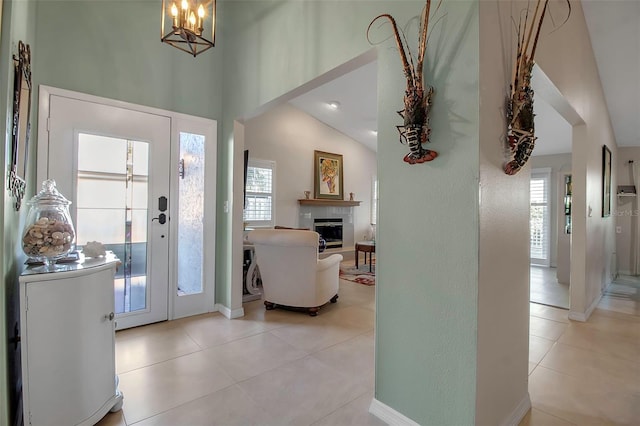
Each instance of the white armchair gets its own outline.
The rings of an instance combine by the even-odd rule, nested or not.
[[[263,288],[263,297],[266,310],[274,309],[276,305],[307,308],[310,316],[316,316],[320,307],[329,301],[334,303],[338,300],[339,278],[339,264],[343,259],[342,255],[335,254],[323,259],[318,259],[318,233],[304,230],[269,230],[252,230],[248,235],[249,241],[253,243],[255,248],[255,257],[261,276]]]

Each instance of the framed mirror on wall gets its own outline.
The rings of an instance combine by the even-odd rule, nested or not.
[[[28,155],[28,148],[31,124],[30,119],[32,86],[31,75],[31,55],[29,45],[19,41],[17,54],[13,56],[14,64],[13,114],[12,123],[12,139],[11,162],[8,180],[8,188],[11,194],[15,199],[15,211],[20,210],[26,187],[26,178]]]

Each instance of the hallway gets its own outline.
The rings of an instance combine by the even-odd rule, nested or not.
[[[637,424],[640,417],[640,278],[623,276],[612,283],[603,296],[597,308],[586,323],[567,320],[567,311],[531,303],[529,389],[533,408],[520,425],[598,425],[607,424],[626,425]]]
[[[530,267],[530,302],[567,309],[570,308],[569,285],[558,283],[557,276],[557,268],[532,265]]]

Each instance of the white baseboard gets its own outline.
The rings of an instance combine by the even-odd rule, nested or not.
[[[597,306],[601,299],[603,294],[601,293],[593,302],[585,312],[579,312],[570,310],[568,315],[568,319],[582,322],[586,322],[589,318],[592,313]]]
[[[527,392],[526,394],[510,415],[502,422],[501,426],[518,426],[527,413],[531,408],[531,402],[529,393]]]
[[[374,398],[373,398],[369,408],[369,413],[370,413],[386,423],[390,425],[399,426],[419,426],[419,424],[390,407]],[[502,422],[501,426],[518,426],[522,420],[531,408],[531,402],[529,393],[527,392],[521,401],[507,418]]]
[[[223,305],[219,303],[215,305],[216,310],[223,314],[226,318],[231,319],[239,318],[244,316],[244,311],[243,307],[232,310]]]
[[[373,398],[369,408],[370,413],[386,423],[390,425],[399,426],[419,426],[419,424],[390,407],[374,398]]]

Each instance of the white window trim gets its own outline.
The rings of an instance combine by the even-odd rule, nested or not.
[[[275,226],[276,208],[276,162],[271,160],[255,159],[249,158],[247,167],[267,168],[272,170],[271,212],[271,221],[245,221],[245,226],[252,228],[272,228]],[[245,196],[250,192],[246,192]],[[244,210],[243,212],[243,220],[244,218]]]

